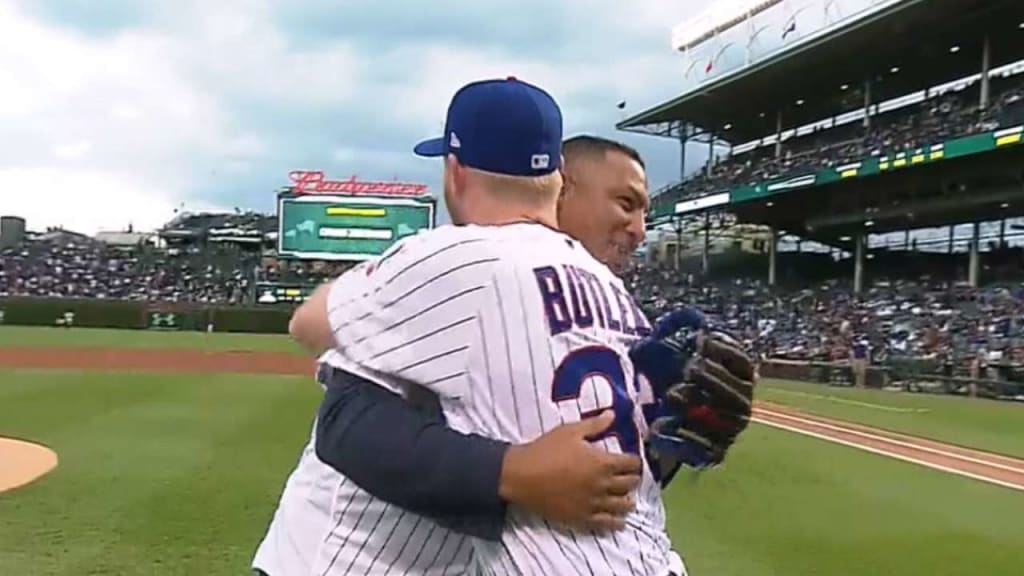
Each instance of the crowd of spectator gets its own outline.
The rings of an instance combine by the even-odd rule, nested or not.
[[[50,237],[27,240],[18,245],[0,251],[0,296],[26,296],[72,298],[80,297],[110,299],[235,304],[245,301],[257,261],[234,252],[220,257],[195,248],[168,250],[147,249],[125,250],[81,235],[55,234]]]
[[[858,342],[867,347],[871,364],[889,364],[902,361],[926,361],[950,375],[998,377],[997,368],[1024,365],[1024,268],[1019,268],[1016,282],[999,282],[978,289],[929,274],[918,278],[878,278],[867,284],[860,295],[853,294],[851,281],[834,279],[798,287],[770,287],[763,280],[737,279],[715,283],[700,281],[693,275],[654,265],[638,264],[627,281],[647,312],[654,317],[683,302],[702,308],[717,325],[724,326],[764,358],[827,362],[848,360]]]
[[[977,85],[968,89],[937,94],[918,103],[881,114],[873,115],[870,127],[864,127],[862,120],[836,126],[825,126],[803,135],[788,139],[783,143],[780,155],[776,156],[775,145],[761,146],[721,161],[687,180],[663,191],[658,203],[673,203],[679,199],[698,197],[772,179],[810,173],[870,157],[879,157],[942,142],[949,139],[992,130],[1024,122],[1024,79],[1014,77],[1004,81],[986,108],[980,109]]]
[[[257,281],[287,284],[296,284],[314,286],[336,277],[355,265],[351,262],[315,261],[292,261],[269,264],[261,267],[257,275]]]
[[[254,287],[264,282],[292,286],[313,286],[339,275],[353,265],[348,262],[331,262],[279,261],[274,258],[264,258],[261,251],[227,243],[183,244],[159,249],[149,245],[127,247],[111,245],[86,236],[64,232],[54,232],[26,240],[16,246],[0,250],[0,297],[17,296],[64,298],[89,298],[233,305],[253,303]]]

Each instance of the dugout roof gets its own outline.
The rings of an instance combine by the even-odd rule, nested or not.
[[[966,77],[981,72],[983,38],[989,35],[991,69],[1024,59],[1024,0],[908,0],[860,20],[833,33],[779,53],[709,83],[689,93],[623,120],[616,126],[622,130],[683,120],[706,131],[718,132],[731,123],[730,131],[719,136],[733,143],[748,142],[776,132],[776,112],[782,110],[784,131],[849,112],[851,107],[842,103],[843,84],[851,91],[860,89],[867,78],[872,80],[872,102],[880,102]]]

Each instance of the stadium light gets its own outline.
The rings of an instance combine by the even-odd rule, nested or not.
[[[770,201],[766,203],[766,206],[769,207],[769,208],[774,206],[774,202]]]
[[[870,227],[874,225],[874,221],[872,220],[866,220],[864,224],[865,227]]]
[[[960,51],[960,47],[957,45],[955,45],[950,48],[950,53],[952,53],[954,54],[959,52]]]
[[[851,238],[850,236],[844,236],[846,235],[839,237],[839,241],[844,242],[848,242],[852,239]]]
[[[890,72],[893,74],[899,73],[900,69],[898,66],[895,66],[890,69]]]
[[[999,206],[1003,209],[1005,209],[1009,208],[1009,203],[1004,202]]]
[[[796,105],[798,106],[802,106],[805,102],[803,99],[799,99],[796,101]]]
[[[844,84],[839,88],[843,91],[845,91],[849,89],[849,85],[848,84]]]
[[[723,126],[724,130],[729,130],[732,128],[732,124],[730,123],[728,123]]]
[[[1021,22],[1018,26],[1018,28],[1024,30],[1024,22]]]

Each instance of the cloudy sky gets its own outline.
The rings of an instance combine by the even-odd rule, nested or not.
[[[0,213],[25,216],[31,230],[59,224],[91,234],[99,229],[155,228],[171,217],[175,207],[273,210],[273,190],[296,168],[324,169],[331,177],[425,182],[437,189],[440,164],[415,157],[409,151],[416,140],[439,132],[450,94],[472,79],[515,75],[548,88],[563,105],[568,134],[587,132],[621,138],[640,148],[649,161],[652,189],[679,177],[678,144],[657,138],[619,133],[613,126],[624,114],[614,105],[623,99],[632,113],[680,93],[687,61],[670,47],[671,27],[709,4],[704,0],[559,0],[436,0],[428,3],[403,0],[147,0],[0,0],[0,147]]]

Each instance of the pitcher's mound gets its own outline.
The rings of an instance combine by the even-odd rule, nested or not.
[[[0,438],[0,493],[25,485],[39,478],[54,469],[58,463],[58,458],[55,452],[43,446],[29,442],[14,439]]]

